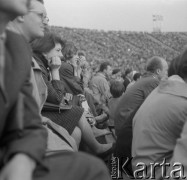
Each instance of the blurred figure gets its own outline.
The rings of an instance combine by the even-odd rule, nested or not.
[[[110,81],[112,84],[112,81],[118,81],[123,83],[123,81],[122,74],[120,69],[114,69],[112,72],[111,78]]]
[[[123,84],[124,86],[124,92],[125,92],[128,85],[132,80],[132,76],[133,70],[129,68],[127,69],[126,69],[124,74],[122,76],[124,80]]]
[[[159,57],[153,57],[147,61],[146,70],[147,72],[143,75],[141,79],[134,84],[131,88],[127,89],[127,90],[121,98],[120,102],[117,106],[115,115],[116,131],[117,138],[116,149],[116,156],[119,157],[126,157],[131,158],[131,154],[132,132],[132,121],[134,116],[141,105],[148,96],[158,85],[161,79],[166,76],[168,67],[167,63],[163,58]],[[123,140],[126,138],[128,140]],[[131,169],[130,167],[129,170]]]
[[[107,105],[108,103],[108,101],[111,96],[110,90],[109,83],[107,80],[110,76],[112,72],[112,68],[109,62],[103,62],[100,66],[99,72],[93,77],[91,81],[90,88],[92,89],[94,96],[98,101],[101,104]]]
[[[133,84],[141,78],[141,74],[137,72],[133,75],[133,81],[128,84],[127,89],[133,85],[135,85]]]
[[[123,93],[123,83],[119,81],[114,81],[111,83],[110,90],[111,95],[112,93],[112,98],[109,99],[108,108],[109,106],[109,124],[115,127],[115,121],[114,123],[116,108],[117,106]]]
[[[45,130],[41,125],[41,118],[39,114],[39,109],[32,95],[32,86],[30,82],[31,58],[31,51],[24,37],[9,31],[4,31],[9,21],[14,19],[18,16],[22,16],[17,19],[23,22],[23,19],[29,21],[33,28],[33,20],[39,31],[40,35],[44,34],[43,22],[46,18],[44,8],[41,1],[33,0],[29,1],[21,0],[0,0],[0,18],[3,17],[0,21],[0,31],[3,35],[3,39],[0,37],[0,68],[1,78],[0,101],[0,105],[1,109],[0,113],[1,125],[0,133],[1,143],[0,147],[1,151],[0,162],[0,180],[28,180],[35,179],[39,180],[46,179],[62,179],[62,177],[66,179],[75,179],[75,177],[79,179],[108,179],[110,178],[105,167],[104,167],[102,163],[94,158],[81,153],[61,152],[57,154],[44,158],[45,154],[47,139],[47,134]],[[33,9],[26,15],[24,15],[27,11],[30,1],[31,5],[29,8]],[[27,36],[28,34],[23,35],[27,37],[27,41],[31,40],[33,37]],[[95,165],[96,164],[100,168],[96,170]],[[26,32],[25,29],[19,33]],[[77,170],[79,166],[82,170]],[[75,175],[77,171],[78,176]]]
[[[132,162],[133,170],[137,170],[137,163],[140,162],[144,163],[147,167],[147,176],[150,177],[151,171],[150,163],[156,163],[160,164],[164,161],[169,163],[172,157],[174,149],[176,145],[177,139],[181,138],[181,134],[184,126],[187,120],[187,115],[186,111],[187,103],[187,50],[182,54],[172,61],[169,68],[170,76],[167,80],[163,80],[159,85],[148,97],[141,106],[134,117],[133,122],[133,130],[132,153],[133,158]],[[155,177],[154,179],[158,179],[165,178],[162,176],[166,176],[166,169],[164,173],[161,168],[157,167],[154,171]],[[176,152],[175,151],[175,156],[180,158],[182,151],[184,152],[186,145],[183,146],[184,150]],[[182,160],[183,163],[185,161],[181,159],[174,159],[177,160]],[[183,154],[183,159],[187,156]],[[174,166],[171,163],[170,166]],[[141,172],[139,175],[141,176]]]

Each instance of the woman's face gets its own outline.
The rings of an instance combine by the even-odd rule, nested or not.
[[[61,59],[63,57],[62,52],[61,53],[62,48],[60,43],[56,43],[54,48],[52,49],[47,53],[45,53],[45,55],[46,59],[50,62],[53,57],[59,57]]]

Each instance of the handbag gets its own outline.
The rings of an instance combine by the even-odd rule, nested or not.
[[[60,103],[62,104],[58,105],[52,103],[46,102],[43,107],[42,111],[56,111],[60,113],[61,111],[66,110],[70,110],[72,107],[72,105],[64,104]]]

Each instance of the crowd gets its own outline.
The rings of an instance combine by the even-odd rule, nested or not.
[[[62,179],[71,180],[75,179],[94,180],[107,180],[111,179],[109,171],[111,167],[110,158],[117,157],[121,165],[131,160],[120,172],[125,179],[133,178],[138,179],[162,179],[166,178],[173,179],[183,179],[187,173],[187,163],[186,159],[187,145],[187,84],[187,49],[185,49],[187,34],[168,33],[164,34],[144,33],[92,31],[53,27],[49,27],[47,14],[43,0],[0,0],[0,118],[1,122],[0,131],[0,180],[46,180],[50,179],[58,180]],[[169,163],[169,167],[162,169],[165,162]],[[113,134],[110,143],[106,137]],[[176,43],[175,47],[172,42]]]
[[[115,67],[119,67],[123,66],[125,68],[128,64],[138,71],[143,72],[146,60],[154,55],[158,55],[165,58],[169,62],[181,52],[184,48],[187,42],[187,36],[185,33],[169,32],[158,33],[136,32],[114,31],[107,31],[91,30],[81,29],[65,28],[52,26],[51,28],[56,32],[57,32],[63,37],[68,37],[68,39],[73,40],[77,47],[87,52],[87,59],[93,66],[98,66],[99,62],[107,60],[111,62]]]

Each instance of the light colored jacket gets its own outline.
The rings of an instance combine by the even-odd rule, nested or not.
[[[48,138],[47,147],[47,151],[64,150],[77,151],[77,146],[75,140],[71,137],[67,131],[67,130],[53,122],[49,119],[45,117],[42,116],[42,120],[48,132]],[[38,64],[33,57],[32,62],[31,77],[31,81],[33,85],[33,95],[35,98],[40,108],[40,114],[47,97],[47,87],[42,77],[42,73],[40,68]],[[49,126],[55,131],[59,134],[60,134],[70,143],[71,147],[63,140],[56,135],[56,134],[52,132],[52,130],[47,127]]]
[[[99,72],[99,73],[96,74],[92,79],[90,84],[90,88],[92,89],[94,97],[98,101],[102,104],[102,103],[107,104],[109,99],[111,96],[109,84],[107,80],[106,79],[105,75]]]
[[[158,87],[149,95],[140,108],[137,112],[133,120],[133,131],[132,154],[133,158],[132,163],[133,170],[137,170],[137,162],[143,162],[148,168],[148,176],[151,173],[150,168],[150,163],[163,163],[164,157],[168,163],[170,161],[176,144],[177,139],[179,138],[183,128],[184,124],[187,119],[187,84],[183,81],[184,80],[175,74],[166,81],[162,81]],[[155,173],[156,175],[156,179],[159,179],[161,177],[160,168],[158,168]]]

